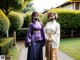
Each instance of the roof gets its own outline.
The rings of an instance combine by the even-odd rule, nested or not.
[[[71,2],[66,2],[56,7],[55,8],[62,7],[66,5],[71,4]],[[41,13],[43,13],[43,14],[52,9],[54,9],[52,8],[48,10],[47,10]]]

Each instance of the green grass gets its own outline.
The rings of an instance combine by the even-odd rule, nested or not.
[[[11,56],[12,58],[12,60],[18,60],[20,52],[20,50],[15,47],[14,47],[10,49],[9,50],[9,54],[8,52],[7,56]]]
[[[80,60],[80,37],[76,37],[78,38],[69,38],[61,39],[60,46],[60,50],[71,56],[76,60]]]

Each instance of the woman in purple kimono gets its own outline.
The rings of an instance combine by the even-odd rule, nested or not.
[[[27,35],[25,41],[25,46],[28,47],[28,55],[27,60],[43,60],[43,49],[42,48],[45,44],[45,38],[42,24],[41,23],[39,20],[39,16],[38,12],[35,11],[33,12],[31,18],[32,16],[32,21],[29,26],[28,29]]]

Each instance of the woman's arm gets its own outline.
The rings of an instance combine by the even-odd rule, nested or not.
[[[59,45],[60,35],[60,25],[58,23],[56,26],[56,31],[53,37],[52,38],[53,42],[57,42]]]
[[[44,28],[45,39],[48,39],[47,34],[47,29],[46,31],[47,25],[49,23],[47,23]]]
[[[32,24],[30,24],[28,28],[28,29],[25,40],[25,46],[29,46],[31,44],[31,40],[32,28]]]

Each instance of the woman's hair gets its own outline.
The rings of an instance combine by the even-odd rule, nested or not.
[[[33,18],[36,17],[40,16],[38,15],[40,14],[36,11],[34,11],[31,16],[32,20],[33,23]],[[38,21],[39,21],[39,20],[38,19]]]
[[[48,18],[52,16],[51,15],[55,16],[55,19],[57,19],[58,15],[56,13],[50,12],[48,14]]]

